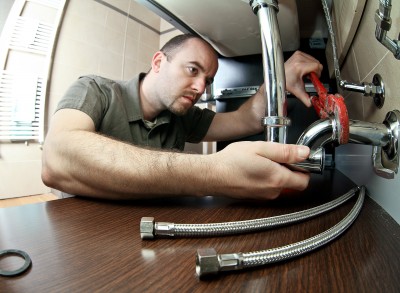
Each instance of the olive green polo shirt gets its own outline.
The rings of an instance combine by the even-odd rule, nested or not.
[[[144,121],[139,98],[139,81],[146,75],[142,73],[135,78],[129,81],[116,81],[93,75],[80,77],[67,91],[59,103],[56,110],[68,108],[80,110],[90,116],[94,123],[96,131],[119,140],[135,144],[141,146],[148,146],[158,148],[184,150],[185,142],[198,143],[203,139],[207,132],[215,114],[213,111],[206,109],[201,109],[195,106],[190,109],[186,115],[182,116],[177,116],[167,110],[163,111],[157,118],[154,127],[149,127]]]

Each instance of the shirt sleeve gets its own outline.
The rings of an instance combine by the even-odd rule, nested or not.
[[[201,109],[196,106],[191,109],[191,115],[189,115],[191,118],[191,123],[187,123],[186,125],[190,125],[190,129],[188,129],[186,141],[192,143],[197,143],[201,142],[207,133],[210,126],[215,115],[214,111],[207,109]]]
[[[94,79],[88,76],[83,76],[85,77],[81,77],[72,84],[60,101],[55,111],[62,109],[74,109],[79,110],[85,113],[90,116],[93,121],[95,125],[96,131],[100,127],[102,120],[103,114],[107,106],[107,100],[104,94],[97,83]]]

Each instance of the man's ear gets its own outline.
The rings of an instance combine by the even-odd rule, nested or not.
[[[157,51],[153,56],[151,64],[152,68],[153,71],[157,73],[159,72],[161,64],[162,59],[165,57],[164,53],[160,52],[162,51]]]

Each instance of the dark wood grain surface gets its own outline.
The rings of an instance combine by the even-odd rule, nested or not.
[[[342,219],[353,206],[355,199],[324,215],[298,224],[267,231],[237,236],[207,238],[140,240],[139,221],[144,216],[154,216],[156,221],[167,221],[179,223],[203,223],[233,221],[273,216],[301,210],[326,202],[348,191],[354,184],[338,171],[327,171],[322,175],[313,175],[310,187],[302,193],[285,193],[284,198],[274,201],[247,201],[219,198],[174,198],[162,200],[115,202],[86,199],[77,197],[44,203],[0,209],[0,249],[22,249],[31,256],[33,264],[30,270],[20,276],[11,278],[0,277],[0,292],[400,292],[400,227],[384,210],[368,197],[359,216],[350,229],[333,242],[306,255],[288,261],[249,270],[223,273],[213,278],[199,280],[195,274],[195,255],[198,248],[214,247],[218,253],[247,252],[272,248],[303,240],[328,229]],[[23,262],[17,256],[0,259],[0,268],[7,269],[15,268]]]

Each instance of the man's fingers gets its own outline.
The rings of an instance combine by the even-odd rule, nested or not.
[[[310,176],[308,173],[294,172],[291,171],[287,169],[287,173],[283,171],[282,172],[282,176],[286,176],[285,184],[286,182],[285,187],[290,189],[299,190],[304,190],[308,186],[310,178]]]
[[[278,143],[272,142],[264,142],[263,146],[261,146],[261,150],[259,154],[273,161],[280,163],[295,163],[303,161],[309,157],[310,151],[309,147],[301,145],[285,144]]]

